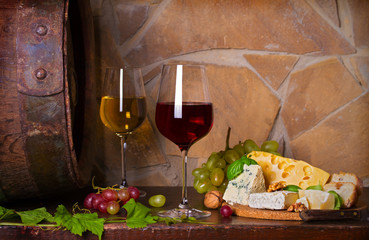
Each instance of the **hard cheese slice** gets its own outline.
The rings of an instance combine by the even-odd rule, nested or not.
[[[250,196],[248,202],[249,206],[253,208],[278,210],[285,209],[286,209],[291,205],[295,203],[298,198],[298,193],[294,192],[286,191],[276,191],[274,192],[254,193],[250,194]]]
[[[297,185],[304,189],[310,186],[319,184],[324,185],[327,181],[330,175],[330,174],[303,161],[297,160],[292,159],[279,156],[269,153],[261,151],[253,151],[247,156],[252,159],[253,159],[262,167],[265,178],[266,184],[268,186],[273,183],[278,182],[283,182],[289,185]]]
[[[230,204],[237,203],[243,205],[248,205],[248,201],[250,193],[264,192],[266,191],[265,186],[265,182],[262,169],[259,165],[251,165],[249,166],[245,164],[243,167],[243,172],[238,176],[234,179],[229,182],[224,194],[223,199]]]
[[[300,199],[306,197],[307,200],[309,204],[309,208],[312,209],[327,209],[331,210],[334,209],[335,203],[335,199],[334,195],[323,191],[317,190],[299,190],[299,197]]]

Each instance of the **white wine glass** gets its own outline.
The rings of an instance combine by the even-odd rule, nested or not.
[[[108,68],[106,69],[102,87],[102,94],[100,110],[100,118],[105,126],[120,138],[121,146],[121,181],[120,188],[127,188],[128,186],[126,172],[127,165],[126,163],[127,137],[133,133],[145,120],[147,111],[146,108],[146,99],[142,74],[140,68],[126,67],[120,68]],[[140,191],[140,196],[146,195],[144,191]]]
[[[213,123],[213,109],[209,93],[205,67],[201,65],[188,65],[167,64],[162,67],[160,88],[157,101],[155,117],[156,126],[162,135],[174,143],[178,146],[182,156],[182,192],[181,201],[177,208],[169,210],[160,211],[158,215],[164,217],[180,217],[184,216],[198,218],[207,217],[212,214],[208,211],[202,211],[191,207],[188,202],[187,193],[187,155],[191,146],[200,139],[208,134],[212,127]]]

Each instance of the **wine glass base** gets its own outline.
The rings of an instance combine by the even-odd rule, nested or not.
[[[139,189],[140,195],[139,197],[144,197],[148,194],[144,191]]]
[[[145,197],[147,194],[145,191],[138,189],[140,194],[139,197]],[[126,188],[128,188],[128,186],[125,182],[125,184],[122,183],[119,188],[121,189]]]
[[[183,216],[189,217],[193,217],[197,219],[202,218],[208,217],[212,214],[211,213],[210,211],[204,211],[192,208],[184,208],[186,209],[179,208],[175,208],[175,209],[159,211],[157,215],[161,217],[177,218],[181,218]]]

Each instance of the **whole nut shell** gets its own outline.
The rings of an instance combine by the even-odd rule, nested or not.
[[[204,202],[204,205],[208,208],[212,209],[216,209],[220,207],[222,205],[223,201],[222,197],[223,195],[221,192],[217,191],[211,191],[205,194]]]

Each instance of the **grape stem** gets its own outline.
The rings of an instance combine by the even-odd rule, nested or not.
[[[106,188],[97,186],[94,183],[95,175],[94,177],[93,175],[92,180],[92,185],[93,189],[98,190],[98,192],[99,194],[101,190],[102,191],[106,189],[110,189],[118,191],[122,188],[118,187],[117,188],[118,184],[116,184],[112,186],[104,187]]]
[[[118,218],[111,218],[105,219],[105,222],[103,223],[122,223],[126,222],[126,218],[120,217],[116,217]]]
[[[230,149],[229,146],[229,142],[231,129],[229,126],[228,128],[226,140],[226,144],[225,151],[229,150]]]
[[[59,225],[55,224],[40,224],[34,225],[30,226],[32,225],[27,225],[22,223],[10,222],[0,222],[0,226],[22,226],[39,227],[59,227]]]

